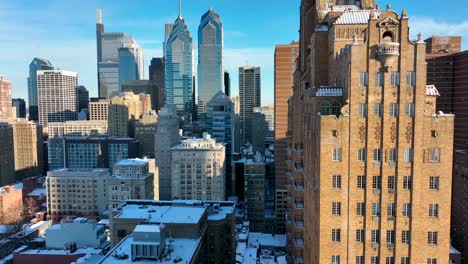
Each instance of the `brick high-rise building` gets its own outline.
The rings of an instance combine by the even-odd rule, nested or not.
[[[0,75],[0,119],[9,119],[17,117],[13,110],[12,103],[11,86],[11,82]]]
[[[443,37],[438,36],[427,39],[427,53],[426,53],[428,73],[427,74],[427,82],[436,86],[441,94],[440,98],[437,102],[437,109],[448,113],[452,113],[456,116],[454,130],[454,156],[452,206],[451,231],[453,246],[460,250],[466,261],[468,253],[468,213],[464,205],[468,203],[468,180],[465,175],[468,170],[468,124],[467,126],[468,112],[466,109],[466,101],[468,98],[468,51],[461,51],[461,37]]]
[[[375,0],[353,1],[326,1],[303,0],[301,4],[300,52],[298,68],[295,74],[292,100],[290,100],[291,132],[289,164],[290,198],[287,224],[290,260],[294,263],[449,263],[451,189],[452,183],[453,115],[437,113],[436,98],[439,94],[434,86],[426,84],[426,46],[420,34],[415,42],[409,39],[408,16],[406,10],[400,15],[386,7],[386,11],[375,8]]]
[[[89,103],[89,108],[90,120],[97,120],[108,121],[108,117],[110,100],[111,99],[94,98],[93,97]]]
[[[296,66],[296,60],[298,56],[299,42],[292,42],[291,44],[283,45],[276,45],[275,52],[275,66],[274,71],[275,75],[275,90],[274,97],[275,101],[274,108],[274,112],[275,116],[274,121],[274,134],[275,162],[276,200],[275,211],[277,218],[278,231],[285,231],[285,219],[287,191],[287,175],[286,177],[287,166],[286,162],[287,158],[288,100],[292,94],[293,76]]]
[[[110,136],[117,137],[126,137],[133,136],[134,132],[131,128],[130,121],[140,119],[142,115],[151,111],[151,100],[150,95],[146,94],[140,94],[136,95],[131,92],[125,92],[117,96],[113,97],[110,101],[108,116],[108,132]]]

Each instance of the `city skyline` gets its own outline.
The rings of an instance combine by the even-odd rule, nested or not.
[[[0,46],[9,51],[3,58],[0,67],[4,76],[12,82],[12,97],[27,99],[27,67],[34,57],[45,58],[59,68],[78,72],[80,83],[90,91],[90,97],[97,97],[95,22],[96,8],[103,8],[103,18],[108,32],[126,32],[136,38],[145,51],[145,76],[147,76],[151,58],[162,56],[162,44],[164,40],[164,24],[174,22],[178,12],[177,0],[168,5],[161,0],[154,2],[144,1],[131,7],[114,5],[110,2],[100,1],[85,3],[71,0],[68,6],[56,5],[57,1],[46,1],[26,4],[26,1],[5,2],[0,5],[0,18],[4,21],[22,21],[4,27],[0,26],[0,32],[4,32]],[[233,95],[238,95],[238,87],[237,68],[246,64],[262,67],[263,105],[273,105],[273,94],[274,82],[273,73],[275,44],[286,44],[299,38],[297,33],[298,27],[299,3],[282,2],[265,6],[262,2],[250,3],[252,8],[247,10],[241,10],[242,4],[232,0],[226,1],[203,0],[196,3],[185,1],[183,5],[184,15],[194,42],[198,40],[196,32],[200,18],[211,5],[222,18],[225,29],[225,69],[231,74]],[[468,3],[458,1],[455,11],[444,8],[447,4],[433,0],[425,1],[425,9],[419,8],[418,3],[402,3],[392,2],[392,9],[400,12],[403,7],[407,9],[411,19],[411,35],[414,39],[420,30],[425,38],[435,35],[460,35],[464,37],[463,48],[468,47],[468,20],[464,19],[463,12],[468,7]],[[254,27],[249,27],[249,18],[261,21]],[[197,64],[198,49],[194,48],[194,56]],[[282,13],[280,21],[272,14]],[[383,9],[388,2],[378,1]],[[70,11],[75,14],[74,20],[69,18]],[[262,7],[262,14],[259,19],[257,11]],[[238,19],[241,11],[243,20]],[[258,35],[254,32],[265,32]]]

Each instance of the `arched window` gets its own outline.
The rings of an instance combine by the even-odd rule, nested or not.
[[[330,115],[331,113],[331,106],[329,102],[327,101],[325,101],[321,103],[321,115]]]
[[[389,31],[388,31],[384,32],[384,33],[382,37],[383,42],[394,42],[393,37],[393,33]]]

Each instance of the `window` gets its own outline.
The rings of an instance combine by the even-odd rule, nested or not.
[[[332,130],[332,135],[333,137],[337,137],[338,135],[338,131],[336,130]]]
[[[387,209],[387,216],[392,219],[396,216],[396,207],[395,203],[389,203]]]
[[[334,115],[339,116],[341,112],[341,105],[340,103],[334,102],[332,105],[331,111],[332,115]]]
[[[372,206],[372,217],[380,217],[381,208],[379,203],[373,203]]]
[[[409,163],[413,162],[413,149],[411,148],[405,148],[404,151],[404,162]]]
[[[368,84],[369,78],[368,72],[361,72],[360,75],[360,86],[366,86],[367,88]]]
[[[438,218],[439,214],[439,205],[437,204],[429,204],[429,217],[434,218]]]
[[[395,264],[394,261],[394,257],[392,256],[388,257],[386,257],[386,264]]]
[[[412,71],[408,71],[410,72],[407,72],[406,80],[406,84],[410,86],[415,86],[416,80],[416,72]]]
[[[390,117],[398,117],[399,108],[399,104],[393,103],[391,103],[390,106]]]
[[[366,161],[366,149],[364,148],[359,148],[358,151],[358,161],[362,161],[360,162]]]
[[[357,203],[357,215],[360,216],[365,216],[365,203]]]
[[[401,264],[410,264],[410,260],[409,257],[401,257]]]
[[[357,180],[357,188],[360,189],[365,189],[366,187],[366,176],[364,175],[358,175]]]
[[[395,242],[395,231],[393,230],[387,230],[386,234],[387,236],[387,244],[394,244]]]
[[[356,264],[364,264],[364,256],[356,256]]]
[[[371,264],[380,264],[379,261],[379,256],[371,256]]]
[[[321,103],[321,115],[330,115],[331,113],[331,106],[329,102],[325,101]]]
[[[410,231],[408,230],[403,230],[402,233],[402,243],[407,244],[411,243],[410,242]]]
[[[405,115],[408,117],[414,117],[414,104],[412,103],[407,103],[405,106]]]
[[[381,190],[382,183],[381,178],[381,176],[373,176],[373,179],[372,184],[373,190]]]
[[[428,244],[431,245],[437,245],[438,233],[439,232],[428,232]]]
[[[400,82],[400,73],[398,72],[391,72],[391,85],[394,86],[399,86]]]
[[[429,183],[429,190],[433,191],[437,191],[439,190],[440,180],[439,176],[430,176]]]
[[[440,162],[440,148],[431,148],[430,153],[430,162],[432,162],[436,163]]]
[[[341,175],[333,175],[332,178],[332,187],[335,189],[341,189]]]
[[[396,183],[396,177],[394,176],[388,176],[388,189],[390,193],[393,193],[395,191]]]
[[[404,176],[403,181],[403,188],[406,190],[411,190],[412,188],[412,177],[410,176]]]
[[[331,264],[340,264],[340,256],[338,255],[332,255],[331,258]]]
[[[371,233],[371,242],[374,243],[380,243],[380,230],[372,230]]]
[[[333,148],[333,150],[332,157],[333,161],[341,161],[342,159],[342,149],[340,148]]]
[[[340,216],[341,214],[341,203],[339,202],[333,202],[332,205],[332,215],[336,216]]]
[[[403,205],[403,209],[402,213],[404,217],[411,217],[411,204],[407,203],[404,203]]]
[[[373,158],[374,162],[381,162],[382,160],[382,153],[381,149],[374,149],[373,152],[374,152],[373,155],[374,153]]]
[[[377,117],[382,117],[383,107],[382,109],[382,104],[378,103],[379,104],[374,104],[374,116]]]
[[[362,244],[365,240],[365,230],[363,229],[360,229],[356,230],[356,242],[361,242]]]
[[[339,229],[332,229],[332,241],[335,242],[340,242],[341,232],[341,230]]]
[[[395,163],[397,162],[398,150],[396,148],[393,148],[389,149],[389,162],[391,163]]]
[[[379,87],[383,87],[384,85],[384,73],[382,72],[376,72],[375,81],[376,86]]]
[[[437,259],[435,258],[428,258],[427,260],[427,264],[437,264]]]
[[[359,117],[366,117],[367,115],[367,104],[359,104]]]
[[[438,132],[435,130],[431,130],[431,135],[433,138],[437,138],[438,136]]]

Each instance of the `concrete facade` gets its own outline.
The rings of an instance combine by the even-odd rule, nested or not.
[[[15,118],[17,113],[13,111],[12,102],[11,81],[7,80],[7,79],[0,75],[0,120],[2,119],[6,120],[8,119]]]
[[[82,120],[78,121],[54,122],[49,123],[47,128],[49,138],[57,137],[72,136],[82,136],[99,135],[103,135],[107,134],[108,126],[108,122],[104,120]]]
[[[97,121],[95,120],[107,121],[108,119],[109,108],[110,100],[108,99],[92,99],[89,103],[89,110],[90,120],[92,120]]]
[[[85,248],[89,247],[94,248],[101,248],[106,243],[106,236],[103,225],[98,225],[96,221],[80,217],[72,220],[63,220],[58,224],[53,225],[46,230],[46,247],[49,249],[62,249],[69,246],[72,243],[76,243],[76,248]]]

